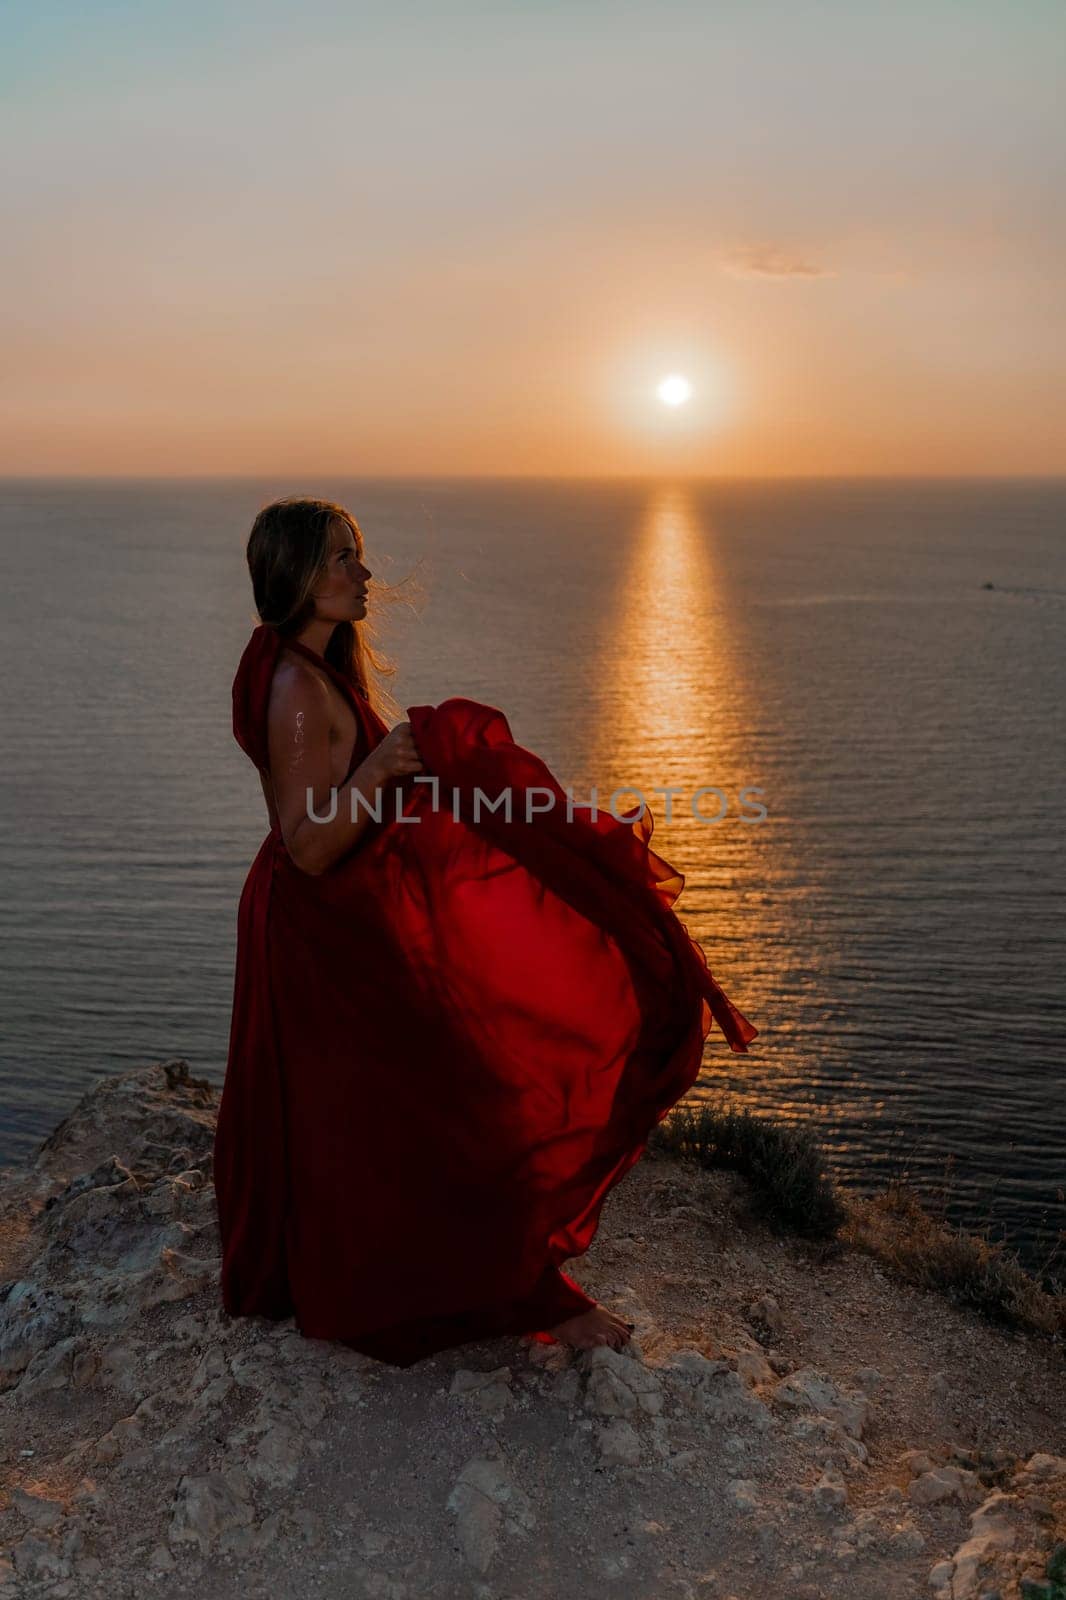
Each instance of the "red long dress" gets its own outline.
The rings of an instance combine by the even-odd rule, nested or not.
[[[399,1367],[471,1340],[543,1331],[595,1303],[559,1267],[589,1249],[607,1193],[642,1155],[648,1133],[695,1082],[713,1016],[734,1052],[743,1053],[758,1031],[725,996],[673,908],[684,879],[650,848],[652,817],[630,823],[574,805],[541,760],[513,742],[504,714],[487,704],[455,698],[406,710],[425,773],[389,782],[382,812],[345,856],[317,877],[295,867],[275,824],[252,864],[241,895],[229,1055],[215,1138],[214,1175],[223,1251],[222,1298],[230,1315],[293,1316],[304,1336],[336,1340]],[[233,686],[234,737],[258,768],[268,773],[267,703],[281,645],[313,658],[349,699],[360,727],[348,776],[389,730],[354,686],[315,653],[260,624],[242,655]],[[535,786],[556,804],[525,821],[525,791]],[[513,818],[488,808],[510,787]]]

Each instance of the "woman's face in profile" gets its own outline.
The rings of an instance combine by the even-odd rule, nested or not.
[[[331,547],[325,566],[312,592],[316,605],[316,616],[330,622],[359,621],[367,615],[367,586],[371,576],[370,569],[360,560],[352,528],[346,523],[336,520],[331,524]]]

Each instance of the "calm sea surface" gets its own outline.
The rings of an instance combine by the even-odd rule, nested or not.
[[[637,786],[655,814],[654,846],[686,874],[678,909],[727,992],[761,1030],[749,1056],[732,1056],[715,1028],[698,1092],[812,1128],[844,1181],[866,1192],[903,1167],[958,1218],[1006,1236],[1037,1262],[1065,1220],[1066,900],[1066,484],[865,483],[682,485],[393,481],[17,482],[0,483],[5,729],[3,769],[0,1160],[31,1150],[98,1075],[177,1055],[221,1083],[228,1035],[238,894],[267,824],[258,778],[230,734],[230,682],[255,619],[242,548],[255,509],[274,496],[306,491],[344,500],[361,520],[374,577],[394,583],[414,568],[422,594],[416,608],[389,606],[378,642],[399,666],[391,687],[401,707],[465,694],[503,708],[518,742],[534,749],[579,796]],[[695,820],[690,797],[713,785],[729,808],[718,824]],[[759,788],[766,822],[742,821],[742,788]],[[659,788],[677,786],[670,822]]]

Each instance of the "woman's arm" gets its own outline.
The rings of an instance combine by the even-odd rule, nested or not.
[[[323,816],[331,810],[332,769],[330,736],[332,725],[329,691],[317,672],[296,666],[292,671],[275,677],[269,708],[269,755],[280,828],[289,857],[299,869],[313,876],[324,872],[356,843],[372,819],[369,809],[357,802],[353,821],[351,791],[361,793],[370,807],[377,809],[377,791],[393,777],[423,770],[407,721],[397,724],[338,790],[336,813],[329,822],[316,822],[309,811]]]

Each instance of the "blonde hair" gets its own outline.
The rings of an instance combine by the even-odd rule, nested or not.
[[[315,616],[315,601],[311,592],[327,564],[331,549],[331,530],[337,520],[350,528],[360,562],[364,559],[364,536],[355,518],[343,505],[316,498],[290,497],[270,503],[258,512],[248,536],[246,554],[259,621],[275,628],[283,637],[298,634]],[[397,669],[375,643],[375,628],[370,612],[360,621],[342,621],[335,626],[324,652],[326,660],[352,683],[379,716],[396,718],[403,713],[382,680],[393,677]],[[368,603],[375,614],[382,601],[407,600],[411,597],[403,589],[411,583],[411,574],[397,585],[373,585]]]

